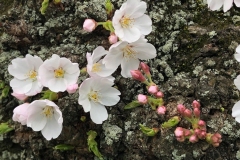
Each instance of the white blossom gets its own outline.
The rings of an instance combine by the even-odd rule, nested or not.
[[[210,9],[214,11],[214,10],[218,10],[219,9],[223,6],[224,13],[225,12],[226,12],[232,7],[233,3],[234,2],[237,7],[240,7],[240,0],[207,0],[208,6]]]

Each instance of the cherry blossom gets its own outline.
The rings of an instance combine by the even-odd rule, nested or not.
[[[19,94],[23,94],[27,96],[32,96],[42,91],[43,86],[42,85],[38,80],[39,77],[38,72],[40,65],[44,62],[38,56],[34,56],[34,57],[28,54],[27,54],[25,58],[17,58],[12,60],[12,64],[8,66],[8,71],[14,78],[10,81],[10,85],[12,88],[14,93]]]
[[[127,2],[123,3],[120,9],[115,11],[112,21],[113,26],[115,30],[115,34],[123,41],[126,41],[130,43],[133,42],[137,41],[142,35],[148,35],[152,30],[152,22],[149,16],[145,14],[147,6],[145,2],[138,0],[127,0]]]
[[[232,7],[233,3],[234,2],[237,7],[240,7],[240,0],[207,0],[208,6],[210,9],[214,11],[214,10],[218,10],[219,9],[223,6],[224,13],[225,12],[226,12]]]
[[[14,122],[15,121],[19,122],[23,125],[26,125],[27,124],[28,112],[29,103],[25,103],[23,104],[22,104],[16,107],[13,111],[13,113],[14,113],[12,118]]]
[[[129,43],[125,41],[120,41],[112,45],[109,50],[109,53],[105,56],[103,60],[103,64],[105,64],[107,68],[110,68],[116,70],[119,65],[121,64],[122,72],[121,70],[121,75],[126,78],[127,77],[132,77],[130,71],[133,70],[137,70],[139,66],[140,62],[139,59],[144,60],[146,60],[151,59],[156,57],[156,51],[155,47],[151,44],[146,42],[148,41],[145,38],[141,37],[141,38],[136,41],[137,42]]]
[[[42,84],[46,87],[48,87],[51,91],[56,92],[62,92],[66,91],[68,86],[71,85],[76,84],[80,71],[77,63],[73,63],[68,59],[64,57],[65,58],[60,58],[58,55],[54,54],[53,54],[51,58],[44,61],[44,63],[40,66],[39,71],[40,80]]]
[[[92,77],[83,81],[79,89],[79,96],[78,103],[83,106],[84,111],[86,112],[90,112],[90,116],[93,122],[97,124],[100,124],[108,118],[108,114],[106,109],[105,106],[112,106],[116,104],[117,104],[120,99],[119,94],[120,96],[120,92],[115,88],[111,86],[115,83],[104,78],[94,77]]]
[[[62,130],[62,122],[63,124],[62,112],[60,111],[58,106],[53,102],[49,100],[45,99],[46,100],[36,100],[31,103],[28,107],[28,113],[27,126],[30,127],[35,131],[41,131],[42,135],[48,140],[54,139],[58,137],[60,134]]]

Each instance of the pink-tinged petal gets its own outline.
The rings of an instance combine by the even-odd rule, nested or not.
[[[137,18],[143,15],[145,12],[147,8],[146,2],[141,1],[141,2],[138,0],[130,0],[126,3],[128,3],[127,7],[125,11],[125,14],[131,17],[132,18]]]
[[[220,9],[222,6],[224,2],[224,0],[212,0],[209,5],[209,8],[214,11]]]
[[[26,79],[28,80],[19,80],[14,78],[14,80],[13,78],[10,82],[10,86],[12,87],[13,91],[19,94],[24,94],[28,92],[29,92],[32,87],[32,80]]]
[[[121,75],[126,78],[128,77],[132,77],[130,72],[131,70],[135,70],[138,69],[139,65],[139,63],[140,63],[138,59],[133,59],[135,58],[128,59],[124,58],[121,64],[122,72],[121,70]]]
[[[60,134],[62,130],[62,124],[59,124],[57,120],[53,117],[49,118],[48,119],[48,120],[45,126],[41,131],[42,135],[48,140],[51,140],[53,137],[53,139],[57,138]]]
[[[238,7],[240,7],[240,0],[234,0],[235,5]]]
[[[27,96],[24,94],[19,94],[15,92],[14,92],[10,94],[19,100],[23,100],[22,101],[26,100],[28,96]]]
[[[142,60],[146,60],[151,59],[156,57],[156,50],[154,46],[152,44],[148,43],[138,43],[138,44],[133,47],[133,48],[137,53],[137,58],[141,59]]]
[[[102,122],[106,120],[108,118],[108,114],[106,109],[105,106],[101,105],[102,104],[92,102],[91,105],[90,116],[93,122],[97,124],[102,124]]]
[[[144,14],[145,15],[143,15],[140,17],[134,20],[136,21],[134,22],[136,26],[140,31],[143,35],[148,35],[152,30],[152,21],[149,16],[148,16]]]
[[[101,59],[101,57],[107,54],[108,54],[108,50],[107,52],[102,46],[98,46],[93,52],[92,57],[93,63],[95,63]]]
[[[34,81],[33,83],[32,81],[32,86],[30,90],[28,90],[30,91],[25,94],[28,96],[33,96],[41,92],[43,88],[42,84],[40,82],[36,81]]]
[[[27,126],[32,128],[34,131],[38,131],[42,130],[45,126],[47,122],[47,118],[40,112],[33,112],[35,113],[30,113],[30,114],[27,120]],[[30,106],[33,107],[35,106]]]
[[[12,121],[17,121],[21,123],[22,125],[26,125],[27,123],[28,113],[28,109],[29,103],[25,103],[23,104],[18,106],[13,110],[13,114],[14,112],[12,119],[14,120]]]
[[[106,106],[112,106],[118,103],[120,99],[120,97],[116,95],[107,95],[109,96],[105,95],[102,95],[99,100],[100,103]]]
[[[124,35],[125,36],[121,38],[121,40],[129,42],[129,43],[137,41],[141,36],[142,35],[138,28],[135,26],[130,27],[132,28],[125,28],[123,29]]]
[[[235,80],[234,78],[234,83],[236,87],[240,90],[240,76],[239,74]]]
[[[232,116],[235,117],[240,117],[240,101],[239,101],[236,103],[235,104],[232,109]]]
[[[223,8],[224,12],[226,12],[231,8],[233,4],[233,0],[224,0]]]
[[[51,91],[56,92],[62,92],[66,91],[67,87],[67,83],[65,79],[63,78],[55,78],[48,81],[48,87]]]

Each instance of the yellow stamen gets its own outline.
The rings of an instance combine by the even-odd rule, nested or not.
[[[46,117],[50,117],[54,114],[53,107],[49,106],[47,106],[43,109],[43,113],[44,113]]]
[[[127,45],[124,49],[123,47],[124,58],[128,58],[126,59],[132,58],[136,58],[136,56],[137,52],[133,50],[133,48],[131,46]]]
[[[64,77],[64,74],[65,72],[61,67],[59,68],[55,70],[54,69],[54,74],[56,78],[60,78]]]
[[[123,16],[120,20],[120,23],[123,28],[127,28],[131,27],[133,22],[134,22],[134,19],[131,19],[131,18],[127,16]]]
[[[99,63],[94,63],[92,67],[92,72],[97,72],[101,71],[101,68]]]
[[[37,72],[33,70],[31,72],[30,70],[27,76],[34,81],[38,78],[36,78],[37,76]]]
[[[97,91],[90,91],[90,93],[88,95],[89,99],[95,102],[98,102],[99,100],[99,96]]]

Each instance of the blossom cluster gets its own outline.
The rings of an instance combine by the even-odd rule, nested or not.
[[[200,117],[200,104],[198,101],[194,100],[192,103],[193,110],[187,109],[184,105],[180,104],[177,107],[178,112],[182,115],[182,117],[188,121],[192,124],[192,129],[188,129],[181,127],[177,127],[174,132],[176,137],[179,142],[184,142],[187,138],[191,143],[195,143],[199,141],[199,139],[204,140],[202,139],[206,139],[207,142],[211,144],[215,147],[218,147],[222,140],[221,139],[221,135],[218,133],[213,134],[209,133],[207,133],[205,121],[201,120]]]

